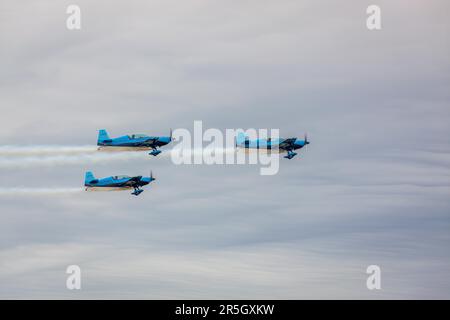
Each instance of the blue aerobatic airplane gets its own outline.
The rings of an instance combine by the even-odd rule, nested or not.
[[[134,191],[130,194],[137,196],[145,190],[139,188],[148,184],[155,180],[151,172],[150,177],[137,176],[133,177],[121,175],[119,176],[112,176],[104,178],[99,179],[94,177],[92,172],[88,171],[85,175],[85,191],[118,191],[134,189]]]
[[[170,136],[163,136],[159,137],[155,136],[149,136],[142,134],[134,134],[122,136],[115,138],[110,138],[106,130],[99,130],[97,145],[98,145],[98,150],[113,151],[132,151],[153,150],[148,154],[156,156],[162,152],[156,148],[169,144],[172,140],[172,131],[170,131]]]
[[[297,155],[297,154],[294,150],[300,149],[309,144],[306,133],[303,141],[296,138],[284,138],[270,139],[272,138],[264,139],[259,139],[251,140],[241,131],[236,138],[236,147],[247,149],[247,150],[252,149],[266,150],[272,152],[278,152],[280,153],[287,152],[287,155],[283,158],[291,159]]]

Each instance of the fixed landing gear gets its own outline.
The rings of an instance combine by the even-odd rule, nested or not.
[[[292,151],[293,150],[288,150],[287,153],[286,157],[285,155],[284,158],[291,159],[297,155],[298,154]]]
[[[145,190],[142,190],[138,188],[134,188],[134,192],[130,193],[133,195],[137,196],[143,192]]]
[[[161,153],[161,151],[156,149],[153,149],[149,154],[149,155],[156,156]]]

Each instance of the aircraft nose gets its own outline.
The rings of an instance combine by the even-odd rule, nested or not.
[[[167,144],[171,141],[171,137],[161,137],[160,136],[159,141],[164,143]]]
[[[298,139],[295,143],[296,149],[299,149],[304,147],[305,145],[309,144],[309,141],[299,140]]]
[[[142,177],[141,180],[143,183],[148,184],[155,179],[152,178],[150,177]]]

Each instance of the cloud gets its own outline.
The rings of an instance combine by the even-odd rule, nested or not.
[[[0,187],[6,194],[1,197],[0,234],[0,298],[344,298],[447,298],[449,292],[448,273],[450,162],[448,91],[448,3],[444,1],[408,1],[408,8],[399,3],[381,0],[383,30],[372,33],[365,28],[365,4],[355,0],[344,3],[326,2],[273,1],[215,2],[197,0],[188,2],[158,1],[117,3],[79,0],[83,19],[80,33],[65,29],[65,3],[7,1],[0,22],[0,57],[4,63],[0,77],[0,105],[3,122],[0,131]],[[168,134],[170,128],[192,128],[194,120],[203,120],[205,128],[280,128],[280,136],[302,136],[307,131],[311,144],[291,161],[281,158],[279,175],[261,177],[257,166],[174,166],[168,149],[156,158],[143,153],[101,154],[90,152],[99,128],[106,128],[113,136],[137,131],[154,135]],[[91,170],[100,176],[119,174],[142,174],[153,170],[157,180],[138,198],[125,193],[80,193],[84,171]],[[82,293],[65,290],[66,266],[78,263],[84,272]],[[365,290],[365,269],[370,263],[382,266],[382,291],[376,292]]]

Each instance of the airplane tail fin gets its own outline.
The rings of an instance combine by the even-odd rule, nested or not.
[[[244,132],[240,131],[241,132],[238,132],[236,139],[236,144],[240,145],[245,143],[244,142],[248,139],[248,138]]]
[[[89,171],[85,173],[85,184],[86,184],[92,181],[93,180],[95,180],[95,178],[92,172],[90,171]]]
[[[106,141],[111,140],[106,130],[105,129],[101,129],[100,131],[99,129],[98,139],[98,143],[101,143]]]

